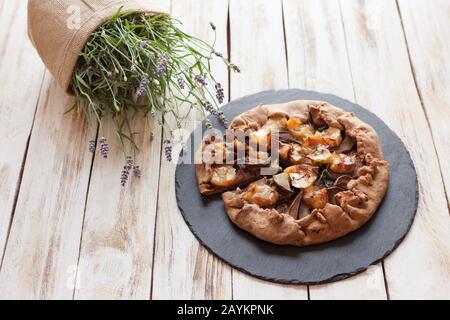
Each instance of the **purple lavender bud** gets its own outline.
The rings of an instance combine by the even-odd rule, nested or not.
[[[96,147],[96,141],[94,140],[90,140],[89,143],[89,152],[94,153],[95,153]]]
[[[202,85],[206,86],[207,84],[207,83],[203,77],[202,75],[196,75],[195,78],[196,81]]]
[[[168,63],[167,56],[167,54],[165,53],[161,55],[160,55],[157,60],[156,63],[156,75],[159,77],[163,75],[166,72]]]
[[[137,74],[138,72],[138,71],[135,65],[132,65],[130,69],[130,70],[133,74]]]
[[[109,151],[109,145],[106,138],[105,137],[101,137],[99,141],[100,147],[100,153],[102,157],[106,159],[108,157]]]
[[[222,58],[223,56],[223,54],[219,52],[215,51],[213,51],[213,54],[218,57]]]
[[[132,169],[133,165],[133,161],[132,157],[128,156],[126,158],[126,168],[130,171]]]
[[[241,71],[241,70],[237,65],[233,64],[231,64],[230,67],[234,72],[240,73]]]
[[[216,96],[220,104],[223,103],[224,99],[224,90],[219,82],[215,84]]]
[[[214,23],[212,22],[210,22],[210,25],[213,31],[214,30],[215,32],[216,28],[216,27]]]
[[[133,175],[138,178],[141,178],[141,174],[142,174],[140,167],[141,166],[134,166],[133,169]]]
[[[126,187],[125,186],[129,178],[130,171],[129,171],[127,166],[124,166],[123,171],[122,169],[120,181],[122,187]]]
[[[166,160],[169,162],[173,161],[172,160],[172,148],[171,141],[169,140],[165,140],[164,143],[166,145],[164,149],[165,153]]]
[[[208,112],[213,115],[218,116],[217,110],[215,109],[209,101],[205,101],[204,103],[203,101],[203,108]]]
[[[180,89],[184,89],[185,87],[185,81],[184,79],[180,77],[180,78],[177,79],[178,87],[179,85]]]
[[[141,79],[139,87],[136,92],[136,97],[140,97],[146,93],[147,89],[148,82],[149,78],[149,75],[148,74],[144,74]]]
[[[221,122],[224,127],[228,127],[229,123],[227,119],[221,110],[220,112],[219,110],[218,114],[218,118],[220,122]]]

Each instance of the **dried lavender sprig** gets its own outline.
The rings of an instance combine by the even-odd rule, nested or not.
[[[133,175],[137,178],[141,178],[141,174],[142,174],[140,167],[140,166],[135,165],[133,168]]]
[[[165,141],[164,139],[165,148],[164,148],[166,160],[169,162],[173,161],[172,160],[172,145],[170,140],[166,139]]]
[[[120,182],[122,187],[126,187],[125,186],[129,179],[130,173],[133,167],[133,161],[132,157],[128,156],[126,158],[126,162],[121,173],[121,175]]]
[[[77,97],[87,97],[88,105],[91,111],[99,118],[112,111],[113,117],[121,117],[130,109],[135,108],[146,115],[159,116],[158,124],[166,123],[165,118],[169,113],[177,119],[177,127],[181,124],[183,115],[178,111],[179,101],[190,103],[192,109],[195,105],[194,99],[205,99],[209,95],[216,111],[216,92],[211,92],[205,84],[215,83],[208,62],[213,58],[202,51],[206,51],[221,58],[228,68],[235,70],[229,60],[223,58],[221,53],[215,51],[214,44],[210,46],[202,40],[186,35],[176,27],[176,21],[167,16],[149,19],[143,15],[118,12],[116,16],[94,33],[85,48],[74,73],[72,87]],[[158,54],[154,55],[155,51],[167,54],[167,70],[160,79],[156,78]],[[118,126],[119,138],[133,139],[132,127],[129,133],[123,132],[122,127],[128,130],[129,126]],[[186,58],[177,56],[177,52],[187,46],[192,46],[195,50],[190,51]],[[181,93],[178,85],[172,90],[176,84],[179,76],[184,80],[185,89]],[[165,62],[160,58],[159,74],[164,68]],[[149,95],[148,100],[141,99],[137,100],[136,96],[146,96]],[[93,57],[97,57],[102,63],[95,63]],[[191,65],[192,56],[197,63]],[[111,47],[111,40],[118,45]],[[210,24],[211,28],[216,29],[216,25]],[[125,34],[123,26],[127,25]],[[171,106],[174,101],[175,107]],[[195,79],[196,74],[200,75]]]
[[[167,70],[168,64],[167,54],[165,53],[161,55],[160,55],[157,60],[156,63],[156,75],[159,77],[165,74],[166,70]]]
[[[195,75],[195,79],[194,77],[195,81],[196,81],[202,85],[205,86],[207,85],[207,83],[203,76],[198,74],[199,75]]]
[[[94,140],[90,140],[89,143],[88,148],[89,146],[89,152],[94,153],[95,153],[96,147],[96,141]]]
[[[209,101],[204,101],[203,104],[202,103],[204,109],[211,114],[215,116],[218,116],[218,112]]]
[[[217,99],[220,104],[223,103],[224,99],[224,90],[219,82],[215,84],[216,95]]]
[[[179,85],[180,89],[185,89],[185,87],[186,83],[184,79],[180,77],[180,78],[177,79],[178,87]]]
[[[128,170],[132,170],[131,169],[133,166],[133,160],[131,156],[127,156],[126,159],[126,168],[127,166]]]
[[[106,138],[104,137],[103,137],[99,139],[100,149],[100,153],[102,157],[106,159],[108,157],[109,151],[109,145]]]
[[[234,64],[230,64],[229,67],[230,68],[235,72],[240,73],[241,71],[241,70],[238,66]]]
[[[226,117],[223,112],[223,111],[219,110],[221,111],[218,111],[218,118],[222,125],[226,128],[229,126],[229,123]]]
[[[141,97],[147,90],[147,85],[149,80],[149,76],[148,74],[144,74],[141,79],[139,87],[136,92],[136,96],[139,97]]]
[[[223,54],[219,52],[214,50],[213,53],[215,56],[222,58],[223,56]]]
[[[129,171],[127,166],[124,166],[122,171],[121,174],[120,182],[122,187],[125,187],[127,182],[128,182],[130,171]]]

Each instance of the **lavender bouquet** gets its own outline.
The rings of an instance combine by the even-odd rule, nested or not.
[[[211,59],[220,59],[226,67],[235,72],[240,72],[239,68],[214,49],[215,42],[211,45],[180,30],[180,22],[166,14],[153,15],[135,12],[124,13],[119,10],[116,14],[92,34],[79,57],[71,82],[71,89],[75,95],[75,105],[70,109],[84,112],[101,124],[105,117],[114,122],[117,136],[124,146],[126,141],[136,150],[140,147],[134,142],[133,124],[128,115],[130,110],[137,111],[143,116],[155,117],[164,130],[166,137],[170,137],[174,129],[182,127],[191,110],[196,109],[205,115],[210,113],[216,116],[225,127],[228,121],[218,107],[224,100],[224,91],[221,84],[216,80],[211,72]],[[121,182],[124,186],[132,170],[138,176],[141,172],[134,164],[133,158],[123,148],[126,164],[121,176]],[[108,142],[103,136],[98,141],[101,155],[106,158],[109,150]],[[165,141],[167,161],[172,158],[169,138]],[[94,152],[97,147],[95,139],[89,142],[90,151]],[[216,35],[216,26],[210,22],[211,28]],[[168,122],[175,123],[174,127],[168,126]],[[167,121],[169,116],[176,121]]]

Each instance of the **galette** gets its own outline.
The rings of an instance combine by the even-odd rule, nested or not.
[[[326,102],[299,100],[281,104],[260,105],[235,117],[224,134],[215,132],[206,134],[196,155],[196,172],[200,193],[206,197],[221,192],[226,213],[235,225],[261,239],[275,244],[301,246],[323,243],[343,236],[359,228],[373,216],[387,191],[389,176],[389,163],[384,159],[378,136],[374,129],[351,112],[347,112]]]

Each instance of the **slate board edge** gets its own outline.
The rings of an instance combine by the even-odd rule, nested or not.
[[[177,205],[187,226],[201,245],[205,247],[208,251],[219,258],[227,264],[240,271],[251,276],[267,281],[284,284],[315,285],[339,281],[356,275],[365,271],[372,265],[378,264],[394,251],[404,239],[408,233],[414,220],[417,210],[419,195],[417,172],[408,149],[401,139],[392,129],[387,126],[385,127],[398,137],[405,146],[405,148],[410,160],[409,164],[415,173],[416,192],[414,201],[416,210],[406,229],[406,232],[397,241],[393,243],[392,247],[381,256],[370,263],[353,271],[335,275],[320,281],[300,281],[297,279],[279,279],[252,273],[245,269],[230,262],[219,254],[215,252],[200,238],[195,230],[186,217],[184,211],[179,204],[178,192],[175,192],[176,194]],[[254,96],[273,93],[274,94],[290,91],[294,91],[296,89],[286,89],[284,90],[268,90],[249,95],[233,100],[233,102],[239,102],[250,98]],[[301,90],[304,91],[308,91],[315,94],[319,94],[326,98],[329,97],[334,97],[340,100],[345,101],[351,104],[355,104],[356,103],[332,94],[324,93],[311,90]],[[180,167],[178,163],[174,177],[176,190],[179,190],[179,184],[177,178],[178,171]],[[365,109],[375,117],[382,121],[378,116],[369,110]],[[326,101],[328,99],[322,99]],[[193,129],[197,130],[198,128]]]

